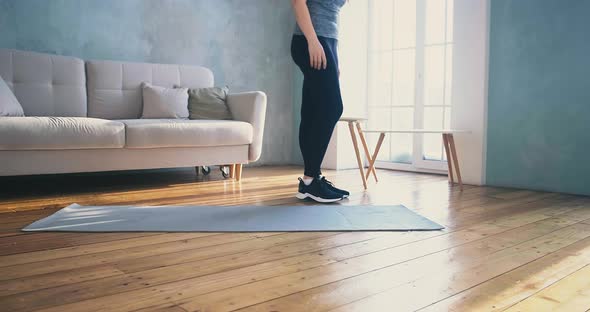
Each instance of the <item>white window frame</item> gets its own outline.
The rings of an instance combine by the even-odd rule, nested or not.
[[[424,44],[425,40],[426,18],[425,14],[426,10],[426,0],[416,0],[416,8],[417,18],[415,56],[416,63],[415,67],[414,110],[413,119],[414,128],[422,128],[424,123],[424,82],[423,77],[425,60],[424,55],[425,47],[432,46],[453,44],[447,41],[447,23],[452,22],[448,20],[448,12],[445,12],[445,39],[443,43],[430,45]],[[424,151],[423,134],[413,134],[413,138],[412,163],[406,163],[387,161],[377,161],[376,166],[380,168],[409,171],[437,173],[443,174],[447,172],[447,160],[429,160],[423,159]],[[370,31],[368,37],[367,54],[368,58],[372,57],[373,51],[371,51],[373,35]],[[369,1],[369,21],[376,10],[373,7],[373,1]],[[371,67],[368,68],[367,90],[370,90],[370,86],[372,77],[371,72]],[[444,77],[446,77],[446,48],[445,51],[445,64]],[[369,101],[369,95],[367,92],[367,104]],[[443,124],[445,116],[443,109]],[[396,143],[393,141],[390,147]],[[444,151],[441,151],[441,155],[444,155]],[[399,106],[390,106],[393,107],[401,107]],[[428,106],[431,107],[437,107],[439,106]],[[444,107],[444,103],[440,107]]]

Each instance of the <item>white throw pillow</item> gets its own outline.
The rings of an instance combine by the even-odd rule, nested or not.
[[[166,88],[152,85],[146,82],[142,83],[143,107],[142,119],[148,119],[171,118],[180,119],[189,117],[188,104],[188,88]]]
[[[22,107],[16,98],[13,93],[3,79],[0,76],[0,116],[24,116],[24,112]]]

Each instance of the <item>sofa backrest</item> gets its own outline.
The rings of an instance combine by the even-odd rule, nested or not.
[[[87,61],[86,65],[88,97],[88,117],[111,119],[136,119],[141,117],[142,111],[142,101],[141,82],[147,82],[159,86],[170,88],[176,86],[195,88],[212,87],[214,83],[213,74],[209,69],[197,66],[174,65],[105,61]]]
[[[0,75],[11,89],[22,106],[26,116],[52,116],[75,117],[87,117],[87,102],[85,73],[83,60],[77,58],[32,52],[7,49],[0,49]]]

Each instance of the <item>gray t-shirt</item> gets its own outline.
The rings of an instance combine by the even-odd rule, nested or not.
[[[307,0],[307,4],[313,25],[317,35],[330,38],[338,39],[338,26],[339,12],[341,8],[346,2],[348,0]],[[296,23],[295,33],[300,35],[304,34]]]

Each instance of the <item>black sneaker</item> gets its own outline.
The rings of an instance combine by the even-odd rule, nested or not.
[[[343,199],[342,195],[334,192],[329,189],[326,183],[323,183],[321,180],[314,178],[310,185],[306,185],[300,177],[299,180],[299,191],[296,195],[297,198],[300,199],[310,198],[316,201],[316,202],[325,203],[335,202]]]
[[[345,198],[348,198],[350,194],[348,191],[341,189],[337,188],[333,183],[325,178],[325,176],[321,176],[320,179],[320,181],[327,185],[328,189],[329,189],[334,192],[342,195],[344,199]]]

